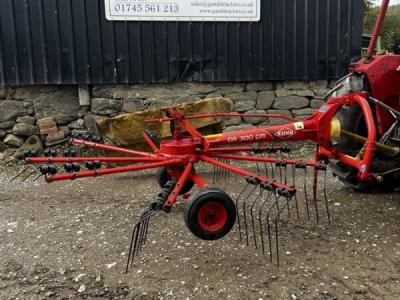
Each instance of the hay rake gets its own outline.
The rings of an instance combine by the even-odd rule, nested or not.
[[[52,151],[44,157],[35,157],[34,153],[28,151],[26,160],[27,164],[43,164],[39,168],[23,170],[42,173],[47,183],[150,169],[160,169],[157,178],[162,191],[142,214],[133,228],[126,271],[146,244],[151,220],[161,211],[170,212],[181,194],[185,200],[195,184],[200,188],[187,203],[184,215],[186,225],[196,237],[206,240],[217,240],[228,234],[237,220],[239,238],[248,245],[269,254],[271,263],[274,257],[279,266],[279,225],[286,219],[300,218],[300,204],[304,203],[307,219],[314,215],[317,222],[321,221],[321,204],[329,224],[331,222],[326,187],[326,176],[328,163],[340,180],[357,189],[362,189],[368,186],[382,186],[386,184],[399,183],[400,167],[400,116],[398,99],[400,94],[400,56],[392,55],[373,56],[374,51],[389,1],[384,0],[366,58],[351,66],[349,75],[340,80],[337,85],[326,97],[327,101],[309,118],[303,121],[283,115],[264,115],[267,118],[283,118],[289,123],[228,133],[204,136],[191,125],[190,121],[198,118],[258,117],[262,115],[218,114],[187,116],[170,109],[166,118],[146,120],[147,123],[171,122],[173,130],[172,138],[160,141],[152,132],[146,131],[143,137],[153,152],[145,152],[121,148],[106,142],[100,137],[85,136],[72,138],[72,144],[121,154],[125,157],[78,157],[76,153],[67,152],[62,158]],[[234,200],[224,191],[210,185],[196,170],[195,165],[203,163],[213,166],[213,183],[232,178],[232,174],[239,176],[245,185]],[[285,146],[272,146],[265,143],[276,142],[284,143],[290,141],[312,141],[316,146],[314,159],[306,161],[289,159],[286,154],[291,151]],[[103,166],[110,163],[123,163],[128,165],[112,167]],[[245,163],[254,163],[257,171],[251,171]],[[390,163],[386,169],[379,165],[381,161]],[[58,173],[63,163],[65,172]],[[307,180],[308,175],[312,175],[310,186]],[[303,181],[298,180],[299,175],[303,176]],[[238,167],[231,162],[240,162]],[[302,190],[304,198],[298,194]]]
[[[331,99],[311,117],[303,121],[278,115],[265,115],[266,118],[282,118],[291,122],[282,125],[270,126],[230,133],[203,136],[190,124],[190,120],[201,118],[241,116],[246,117],[261,117],[258,115],[220,114],[185,116],[171,109],[167,118],[147,120],[148,123],[165,122],[173,122],[173,138],[160,141],[146,131],[143,137],[153,152],[146,152],[126,149],[102,143],[95,137],[96,142],[73,138],[72,144],[128,155],[128,157],[77,157],[75,152],[67,152],[67,156],[59,157],[52,152],[45,157],[27,157],[25,162],[35,164],[45,164],[38,168],[48,183],[52,182],[99,176],[150,169],[162,168],[157,178],[162,190],[134,226],[130,247],[127,269],[146,243],[150,221],[159,211],[170,212],[179,195],[186,195],[196,184],[200,189],[188,201],[184,216],[187,227],[196,236],[205,240],[215,240],[224,237],[232,228],[237,219],[240,239],[265,253],[269,253],[271,260],[275,251],[276,261],[279,265],[279,225],[285,214],[289,220],[295,214],[298,219],[300,202],[304,202],[308,219],[312,213],[318,223],[321,218],[321,202],[330,224],[330,216],[326,188],[327,159],[336,159],[358,168],[360,180],[376,180],[380,175],[369,172],[373,151],[398,151],[398,149],[377,143],[375,130],[370,120],[371,111],[365,93],[356,93]],[[338,120],[334,117],[343,105],[359,105],[367,116],[366,122],[370,130],[362,153],[356,157],[345,156],[335,145],[342,132]],[[214,183],[223,179],[229,179],[232,173],[239,175],[245,184],[235,201],[225,192],[209,185],[205,179],[196,172],[195,165],[201,162],[211,165],[214,169],[213,179]],[[287,146],[267,146],[266,142],[286,142],[290,140],[307,140],[316,142],[315,159],[309,161],[293,160],[278,154],[291,152]],[[256,173],[246,167],[232,165],[235,161],[241,163],[256,163]],[[103,167],[103,163],[124,163],[129,165],[113,167]],[[312,188],[308,187],[307,174],[312,174]],[[297,192],[302,185],[304,196],[301,200]],[[65,172],[58,174],[60,164],[64,164]],[[297,179],[300,174],[304,177],[303,183]],[[323,172],[323,180],[319,180],[319,174]],[[240,144],[253,144],[249,146],[240,146]],[[321,197],[317,196],[322,188]]]

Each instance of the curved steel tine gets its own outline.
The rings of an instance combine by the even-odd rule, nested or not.
[[[285,165],[284,168],[284,184],[286,185],[288,184],[287,171],[287,165]],[[288,201],[287,210],[288,214],[288,218],[291,219],[291,215],[289,202]]]
[[[220,167],[219,170],[219,180],[222,180],[223,176],[223,168]],[[223,159],[219,160],[222,162],[223,162]]]
[[[142,224],[139,239],[140,241],[139,248],[143,248],[141,247],[144,246],[146,242],[145,237],[146,231],[146,227],[148,228],[149,219],[145,218]],[[145,216],[147,217],[147,216],[149,213],[149,211],[147,211],[146,213],[145,211]]]
[[[284,183],[286,186],[288,182],[287,173],[287,165],[285,165],[284,168]]]
[[[267,215],[267,229],[269,244],[270,263],[274,262],[273,261],[273,257],[272,244],[271,227],[270,218],[272,212],[275,207],[278,212],[279,208],[278,197],[276,191],[274,193],[275,199],[275,203],[273,203]]]
[[[278,226],[278,218],[276,218],[275,221],[275,238],[276,250],[277,264],[278,269],[280,264],[279,245],[279,241]]]
[[[146,210],[142,215],[140,219],[137,234],[137,244],[135,240],[135,243],[133,251],[133,257],[134,257],[139,254],[140,251],[143,244],[143,229],[145,225],[146,220],[149,218],[149,210]]]
[[[275,176],[276,175],[275,172],[274,166],[271,162],[270,164],[271,168],[271,177],[272,179],[276,179]]]
[[[260,168],[258,163],[256,163],[257,173],[257,175],[260,175]]]
[[[227,174],[227,178],[231,178],[231,172],[228,170],[226,170]],[[229,159],[227,159],[227,163],[230,164],[233,162]]]
[[[279,169],[279,180],[281,182],[283,182],[282,168],[280,167],[278,168],[276,165],[275,167]]]
[[[217,167],[217,176],[216,181],[219,182],[220,178],[220,171],[221,169],[218,165]],[[221,161],[221,159],[218,159],[218,161]]]
[[[244,201],[242,206],[243,210],[243,216],[245,228],[246,240],[246,245],[249,246],[248,229],[247,222],[246,205],[247,202],[250,198],[256,189],[257,189],[258,185],[255,185],[253,189],[250,192]]]
[[[212,183],[215,184],[216,182],[216,167],[217,166],[213,165],[213,178]]]
[[[319,216],[318,209],[317,198],[317,194],[318,176],[318,169],[317,171],[314,167],[313,178],[313,200],[315,208],[316,218],[318,224],[319,222]]]
[[[327,194],[326,188],[327,182],[327,171],[325,168],[324,172],[324,176],[323,191],[327,214],[328,222],[329,226],[331,223],[331,219],[330,215],[329,204]]]
[[[40,174],[38,174],[33,180],[33,182],[35,182],[44,175]]]
[[[259,196],[256,196],[251,205],[250,211],[251,217],[252,226],[254,242],[255,249],[257,249],[257,243],[255,227],[254,221],[254,217],[253,213],[254,207],[257,201],[261,198],[263,193],[263,190],[260,186],[260,191],[258,195]]]
[[[145,245],[147,241],[148,231],[150,220],[151,219],[147,219],[145,226],[144,237],[144,245]]]
[[[156,210],[148,209],[142,214],[140,219],[139,220],[135,225],[133,230],[131,239],[130,246],[126,268],[126,272],[128,272],[129,266],[129,265],[132,266],[134,258],[139,254],[142,247],[144,245],[142,239],[144,238],[143,236],[144,232],[143,228],[145,223],[147,222],[147,227],[148,225],[149,219],[159,212]]]
[[[292,184],[294,189],[296,189],[296,182],[295,178],[296,174],[294,173],[296,173],[296,169],[294,165],[292,165]],[[295,199],[295,203],[296,209],[297,218],[298,220],[300,219],[299,216],[299,209],[298,204],[297,193],[294,194]]]
[[[138,240],[139,236],[137,232],[140,230],[141,223],[139,221],[134,227],[132,233],[128,257],[126,268],[126,273],[128,272],[129,266],[132,266],[134,257],[134,253],[136,250]]]
[[[262,217],[262,212],[264,207],[268,202],[268,201],[271,197],[273,193],[273,191],[270,191],[264,200],[259,209],[259,214],[258,214],[260,230],[261,242],[262,250],[262,254],[265,254],[265,247],[263,234]]]
[[[14,181],[16,179],[21,176],[28,170],[32,167],[30,166],[25,167],[21,172],[20,172],[12,178],[11,177],[10,182]]]
[[[305,200],[307,216],[307,219],[310,220],[309,203],[307,192],[307,166],[304,170],[304,190]]]
[[[239,211],[239,207],[238,203],[240,199],[240,198],[247,189],[249,187],[250,183],[247,183],[243,189],[241,191],[235,201],[236,213],[238,225],[238,228],[240,241],[242,240],[241,229],[241,224]]]
[[[268,173],[268,166],[266,162],[263,162],[264,167],[265,171],[265,174],[266,178],[269,178]],[[263,152],[262,155],[265,159],[267,156],[265,152]]]
[[[27,176],[26,176],[20,181],[23,182],[24,182],[35,173],[37,173],[36,169],[32,170],[34,171],[29,172]]]
[[[268,172],[269,174],[268,170],[268,166],[267,163],[264,162],[263,165],[264,163],[265,173],[266,178],[269,178]]]
[[[227,180],[229,176],[229,172],[227,168],[226,170],[224,167],[224,179]],[[228,164],[229,164],[229,160],[227,159],[225,159],[225,163]]]
[[[221,169],[223,170],[223,177],[225,181],[226,179],[226,169],[225,168]],[[227,164],[227,159],[224,159],[224,163]]]
[[[218,167],[218,177],[217,178],[218,182],[220,182],[222,173],[222,168],[220,167]],[[220,162],[222,162],[222,159],[219,159]]]
[[[277,261],[277,265],[278,269],[280,265],[279,238],[279,230],[278,221],[280,220],[280,216],[287,206],[289,205],[291,198],[285,198],[284,196],[285,199],[284,204],[280,209],[278,204],[277,205],[277,213],[276,217],[274,221],[275,225],[275,244]],[[279,199],[283,197],[282,196],[280,197],[278,197],[278,202],[279,203]]]
[[[216,174],[215,183],[218,183],[219,181],[219,173],[220,167],[216,166]],[[217,159],[217,161],[220,161],[220,159]]]

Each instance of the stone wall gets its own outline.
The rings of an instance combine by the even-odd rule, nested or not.
[[[216,84],[188,83],[155,84],[151,85],[126,85],[81,87],[73,86],[42,86],[0,87],[0,142],[15,148],[21,147],[33,135],[36,142],[41,140],[48,146],[63,143],[70,133],[74,131],[96,133],[95,120],[101,117],[108,117],[127,112],[133,112],[168,106],[168,105],[221,96],[232,99],[233,105],[233,111],[243,113],[279,113],[303,119],[312,114],[323,102],[323,97],[332,86],[333,81],[322,80],[313,82],[299,81]],[[272,120],[267,121],[263,118],[231,118],[226,121],[226,131],[248,128],[262,124],[276,124],[278,120]],[[59,139],[48,141],[42,136],[38,126],[38,120],[49,117],[53,117],[58,129],[63,132]]]

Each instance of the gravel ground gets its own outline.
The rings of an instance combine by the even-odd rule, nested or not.
[[[344,186],[331,176],[328,176],[328,193],[333,224],[328,226],[325,215],[317,225],[314,216],[308,222],[301,204],[300,221],[294,216],[293,204],[291,221],[280,224],[280,247],[281,263],[279,268],[253,246],[247,247],[240,243],[237,227],[223,239],[213,242],[205,242],[195,238],[187,229],[181,217],[185,204],[182,199],[170,214],[161,213],[151,222],[149,239],[139,259],[135,261],[128,274],[124,273],[132,226],[140,213],[154,197],[159,189],[154,178],[154,171],[50,184],[39,182],[10,183],[9,179],[16,172],[15,167],[2,167],[0,171],[0,209],[1,213],[0,232],[0,299],[93,298],[146,299],[400,299],[400,194],[359,194]],[[218,185],[233,196],[237,195],[243,179],[233,177]],[[199,171],[209,180],[213,175],[205,169]],[[323,204],[321,200],[319,213],[323,216]]]

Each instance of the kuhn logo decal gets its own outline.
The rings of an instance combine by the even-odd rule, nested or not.
[[[296,134],[295,130],[284,127],[284,128],[281,129],[274,133],[274,136],[279,138],[282,139],[287,139],[291,137]]]

